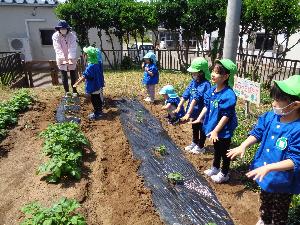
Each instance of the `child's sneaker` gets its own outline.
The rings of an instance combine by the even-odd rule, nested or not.
[[[215,167],[211,167],[211,168],[204,171],[204,174],[210,177],[214,175],[217,175],[218,174],[220,170]]]
[[[227,175],[229,174],[225,175],[220,171],[218,174],[211,176],[211,179],[216,183],[221,183],[225,182],[229,180],[229,175]]]
[[[257,225],[265,225],[264,221],[261,219],[260,218],[256,224]]]
[[[195,154],[205,153],[205,148],[203,147],[204,148],[200,148],[197,144],[193,149],[188,152]]]
[[[98,114],[92,113],[87,117],[91,120],[99,120],[102,116],[102,114]]]
[[[144,101],[152,103],[155,101],[150,98],[151,97],[146,97],[144,100]]]
[[[193,141],[190,145],[186,146],[184,150],[186,151],[190,151],[196,146],[197,146]]]

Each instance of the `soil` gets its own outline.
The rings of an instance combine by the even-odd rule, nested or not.
[[[91,122],[86,119],[91,109],[91,105],[82,105],[82,129],[92,145],[92,150],[85,152],[83,160],[83,177],[78,181],[64,179],[60,184],[47,184],[40,175],[36,175],[36,170],[46,159],[41,153],[43,140],[37,136],[42,131],[51,123],[54,123],[54,114],[60,100],[61,91],[54,89],[35,89],[38,100],[29,110],[21,115],[17,125],[9,131],[8,135],[0,144],[0,225],[18,225],[24,219],[24,215],[20,212],[20,208],[29,202],[38,201],[43,205],[49,207],[63,197],[74,198],[78,200],[82,206],[79,210],[84,216],[89,225],[132,224],[154,225],[162,223],[152,204],[151,193],[144,186],[143,180],[137,173],[139,162],[133,159],[130,147],[124,135],[119,119],[119,115],[114,101],[107,96],[103,120]]]
[[[91,110],[91,104],[86,104],[81,97],[82,115],[81,127],[83,131],[92,144],[92,150],[84,152],[83,177],[78,181],[65,179],[59,184],[49,184],[44,181],[41,176],[36,175],[36,170],[46,159],[41,153],[43,140],[37,135],[51,123],[54,123],[55,110],[60,100],[61,90],[54,88],[50,89],[35,89],[38,101],[26,112],[20,116],[18,124],[10,130],[8,135],[0,144],[0,225],[17,225],[24,219],[24,215],[19,210],[24,204],[34,201],[39,201],[42,205],[49,206],[56,202],[62,197],[75,198],[83,205],[79,210],[85,217],[89,225],[119,225],[130,224],[156,225],[163,224],[155,210],[151,198],[151,192],[144,187],[143,177],[139,177],[137,172],[140,163],[133,158],[130,147],[123,132],[119,118],[119,113],[115,103],[117,97],[106,96],[103,119],[92,122],[88,121],[87,117]],[[222,204],[230,214],[236,225],[254,225],[258,218],[259,199],[258,194],[246,189],[241,182],[242,173],[232,172],[230,181],[226,184],[215,184],[208,180]],[[145,105],[160,121],[174,142],[182,149],[191,142],[191,128],[189,124],[170,125],[165,121],[164,116],[160,109],[162,102],[152,105]],[[212,151],[201,155],[192,155],[184,153],[200,173],[211,165],[213,156]]]

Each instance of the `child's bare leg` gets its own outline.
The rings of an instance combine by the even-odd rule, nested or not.
[[[148,89],[148,94],[152,102],[153,100],[154,102],[155,96],[155,85],[147,85]]]

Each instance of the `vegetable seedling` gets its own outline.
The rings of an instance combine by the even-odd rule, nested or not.
[[[165,145],[161,145],[159,146],[154,149],[155,153],[160,155],[163,156],[167,154],[167,150],[166,152],[167,149]]]
[[[169,173],[167,179],[168,177],[169,182],[175,185],[176,184],[180,184],[182,183],[184,178],[182,174],[178,172],[174,172],[176,173]]]

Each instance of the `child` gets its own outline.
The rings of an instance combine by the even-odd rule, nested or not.
[[[175,112],[179,112],[185,101],[189,100],[186,110],[186,115],[180,120],[185,121],[190,119],[194,120],[198,117],[204,105],[204,97],[203,99],[204,94],[211,86],[209,82],[210,78],[210,74],[207,60],[203,58],[199,57],[194,59],[191,64],[191,65],[187,70],[192,73],[192,80],[186,89],[183,94],[180,102]],[[204,146],[206,138],[202,128],[202,124],[192,124],[193,135],[193,139],[191,144],[184,149],[187,151],[196,154],[198,154],[205,151]]]
[[[165,100],[165,104],[162,108],[163,110],[167,110],[168,114],[167,119],[168,117],[169,123],[173,125],[177,123],[182,116],[183,118],[184,113],[184,109],[183,106],[181,107],[179,112],[177,113],[172,112],[177,108],[177,107],[180,101],[180,99],[176,93],[173,86],[171,85],[166,85],[160,90],[159,94],[163,95],[163,96]]]
[[[147,93],[147,97],[143,100],[147,102],[153,103],[155,98],[155,85],[158,84],[159,80],[159,74],[158,69],[156,65],[157,62],[155,54],[152,52],[148,52],[143,58],[145,62],[141,65],[144,70],[143,84],[146,86]]]
[[[238,154],[243,158],[246,148],[258,142],[261,142],[260,146],[255,155],[250,168],[252,170],[245,175],[248,177],[253,177],[261,188],[260,199],[261,199],[260,214],[261,218],[256,225],[268,224],[283,225],[287,224],[289,206],[293,194],[300,194],[300,101],[300,75],[294,75],[286,80],[280,81],[276,81],[271,89],[270,95],[273,100],[273,110],[266,113],[259,117],[258,121],[254,129],[250,132],[250,136],[238,147],[231,150],[227,153],[227,157],[235,158]]]
[[[95,47],[89,46],[88,48],[84,47],[82,51],[86,54],[87,58],[88,65],[83,73],[82,77],[72,86],[76,87],[80,83],[85,80],[85,92],[89,95],[91,96],[91,101],[94,108],[94,113],[89,114],[89,119],[93,120],[97,120],[101,118],[102,114],[102,104],[101,95],[100,97],[101,90],[104,86],[104,79],[102,71],[98,62],[97,55],[97,51]]]
[[[236,100],[236,96],[234,92],[231,88],[233,85],[234,74],[238,71],[236,66],[230,59],[220,59],[222,60],[217,60],[212,73],[212,82],[216,84],[216,85],[210,88],[204,95],[205,106],[196,121],[191,124],[200,123],[205,114],[205,118],[203,124],[205,134],[213,141],[215,153],[214,154],[213,166],[209,169],[204,171],[206,175],[211,177],[214,182],[219,183],[228,181],[229,177],[228,173],[230,164],[230,159],[226,155],[228,149],[229,149],[233,132],[237,126],[237,119],[235,110]],[[222,168],[220,172],[221,159],[223,160]]]

